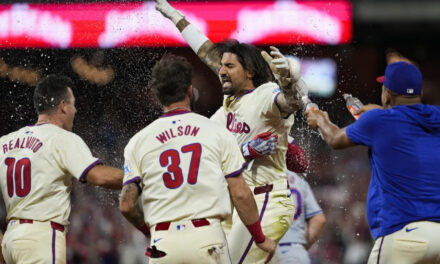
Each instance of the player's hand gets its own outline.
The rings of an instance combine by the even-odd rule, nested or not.
[[[266,51],[262,51],[261,53],[263,57],[269,65],[274,75],[280,83],[282,87],[288,86],[292,81],[294,82],[298,81],[301,75],[300,70],[300,65],[298,61],[290,58],[286,58],[276,47],[271,46],[270,56]]]
[[[383,107],[379,105],[375,104],[369,104],[365,105],[358,110],[353,114],[358,115],[360,115],[364,113],[373,109],[383,109]]]
[[[265,241],[261,243],[255,243],[257,247],[264,251],[268,253],[268,255],[264,262],[265,264],[270,262],[270,261],[273,257],[275,253],[277,245],[274,241],[267,237],[266,237]]]
[[[278,142],[278,136],[270,132],[263,132],[254,137],[253,139],[247,142],[242,145],[242,153],[245,158],[252,159],[271,154],[275,152]]]
[[[310,109],[305,112],[305,117],[306,115],[308,125],[312,128],[314,129],[318,129],[319,127],[319,123],[324,122],[324,120],[329,120],[328,113],[324,111],[318,110],[314,110]]]
[[[154,244],[151,248],[148,245],[146,249],[145,255],[151,258],[161,258],[167,255],[164,251],[158,250]]]
[[[279,77],[290,77],[289,74],[289,64],[287,59],[276,47],[272,46],[270,46],[271,51],[270,52],[270,56],[265,50],[261,53],[263,57],[269,65],[273,73]]]
[[[178,21],[184,18],[184,15],[179,11],[173,7],[165,0],[155,0],[156,4],[155,8],[165,17],[173,21],[175,25]]]

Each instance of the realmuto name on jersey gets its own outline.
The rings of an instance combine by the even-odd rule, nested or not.
[[[249,125],[245,122],[238,121],[235,113],[229,112],[227,118],[227,129],[232,132],[235,133],[240,133],[238,134],[246,133],[246,134],[250,133],[250,129]]]
[[[170,128],[166,130],[165,130],[155,137],[162,143],[162,144],[173,138],[175,138],[181,136],[197,136],[198,133],[200,129],[200,127],[188,125],[184,126],[179,126],[175,128]]]
[[[34,153],[38,151],[43,145],[43,143],[37,138],[32,136],[28,136],[30,137],[19,138],[11,140],[6,144],[3,144],[2,148],[4,153],[6,153],[14,149],[29,149],[33,151]]]

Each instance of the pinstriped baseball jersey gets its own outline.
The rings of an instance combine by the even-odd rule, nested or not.
[[[305,234],[306,220],[322,212],[322,210],[317,202],[311,189],[308,183],[294,172],[288,171],[288,176],[289,184],[291,191],[294,202],[295,201],[297,209],[294,216],[294,220],[289,229],[282,239],[281,239],[280,243],[288,243],[286,242],[294,243],[307,244]]]
[[[215,217],[225,218],[231,214],[231,203],[225,177],[236,176],[242,171],[244,160],[233,136],[224,128],[202,116],[191,112],[175,110],[164,115],[136,134],[129,142],[125,149],[125,166],[124,185],[138,180],[142,189],[142,200],[145,218],[145,222],[151,226],[160,222]]]
[[[263,132],[269,131],[278,135],[278,144],[277,151],[273,154],[262,157],[254,160],[251,170],[243,170],[243,177],[250,186],[258,186],[273,182],[280,179],[286,179],[285,166],[285,156],[287,148],[287,136],[293,123],[294,119],[293,115],[286,119],[282,118],[280,111],[276,103],[276,99],[280,92],[277,84],[270,82],[262,85],[238,97],[230,96],[225,98],[222,106],[210,119],[218,122],[227,128],[235,137],[237,142],[240,146],[253,138],[257,135]]]
[[[65,225],[69,224],[68,218],[71,210],[70,195],[72,186],[71,175],[82,182],[90,169],[101,161],[93,157],[88,147],[80,137],[73,133],[52,124],[42,124],[40,125],[24,127],[17,131],[0,138],[0,186],[7,210],[7,222],[11,219],[29,219],[41,221],[53,221]]]

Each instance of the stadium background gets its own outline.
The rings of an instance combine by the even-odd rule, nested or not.
[[[200,91],[200,97],[196,104],[196,111],[209,117],[221,103],[221,90],[216,78],[198,59],[188,47],[120,47],[109,49],[87,48],[63,49],[33,48],[0,48],[0,136],[33,123],[37,120],[32,105],[33,87],[21,79],[17,81],[14,76],[25,69],[38,71],[43,75],[57,73],[70,76],[76,84],[75,93],[78,111],[74,126],[74,132],[81,136],[91,148],[94,154],[110,165],[123,167],[123,149],[131,136],[160,115],[162,111],[147,88],[153,63],[166,51],[187,57],[195,67],[194,84]],[[338,125],[344,126],[354,121],[346,110],[342,96],[344,92],[352,93],[365,103],[380,103],[380,85],[375,82],[375,78],[382,74],[386,65],[385,56],[386,49],[393,48],[418,63],[425,78],[424,102],[440,105],[440,54],[437,49],[440,38],[440,5],[439,1],[358,0],[351,2],[353,15],[353,38],[349,43],[341,45],[297,44],[279,46],[283,53],[312,58],[332,58],[337,64],[337,85],[334,94],[330,98],[312,97],[330,116]],[[365,263],[372,243],[365,217],[365,202],[370,174],[366,148],[358,147],[349,150],[333,151],[325,145],[316,133],[308,129],[301,115],[297,114],[292,133],[299,145],[306,149],[310,163],[307,177],[328,219],[324,232],[310,251],[314,263],[345,263],[350,264]],[[145,263],[144,252],[146,242],[141,233],[133,229],[121,216],[117,208],[119,193],[76,183],[71,197],[73,202],[68,239],[68,263]],[[81,56],[92,66],[112,68],[115,74],[114,79],[106,85],[97,85],[79,76],[72,66],[71,59]],[[0,228],[5,231],[5,211],[3,205],[0,214]],[[56,1],[23,1],[29,3],[59,3]],[[17,1],[8,0],[1,3],[11,4]],[[132,2],[128,1],[96,1],[101,2]]]

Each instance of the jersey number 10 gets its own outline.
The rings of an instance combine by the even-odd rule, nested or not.
[[[179,165],[181,161],[179,151],[174,149],[170,149],[163,152],[160,156],[160,165],[163,167],[167,167],[168,172],[163,173],[163,178],[165,186],[171,189],[177,188],[181,186],[184,180],[182,170]],[[200,143],[194,143],[192,144],[186,145],[181,148],[181,153],[186,153],[191,152],[191,160],[187,179],[188,183],[192,185],[196,183],[197,181],[198,174],[202,149]]]
[[[20,197],[24,197],[24,196],[28,195],[31,189],[31,163],[29,158],[25,158],[21,159],[16,162],[15,158],[6,158],[5,163],[7,166],[7,184],[8,194],[11,198],[14,194],[14,185],[15,187],[15,194]]]

